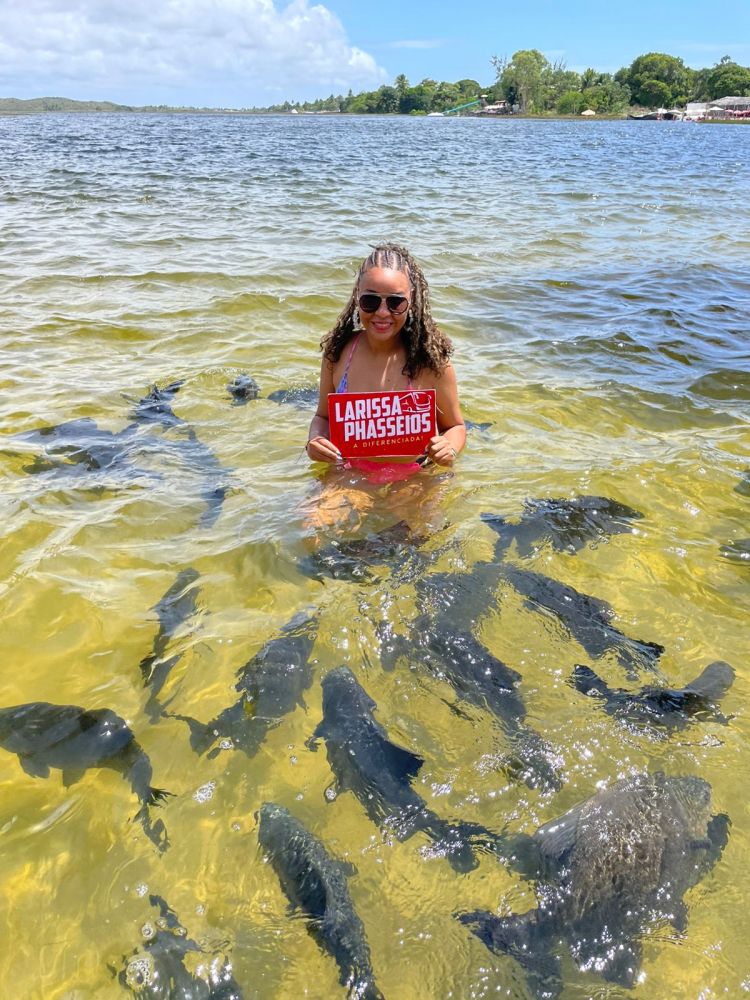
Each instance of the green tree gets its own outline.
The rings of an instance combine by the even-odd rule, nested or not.
[[[404,74],[400,74],[395,77],[394,85],[400,101],[409,89],[409,82],[407,78]]]
[[[399,97],[396,88],[384,85],[380,87],[376,93],[374,112],[379,113],[386,113],[384,114],[397,113],[399,110]]]
[[[724,57],[714,68],[707,73],[705,83],[706,97],[710,100],[715,100],[727,96],[750,96],[750,68],[742,66],[734,62],[728,57]]]
[[[615,80],[622,85],[629,86],[633,101],[647,107],[654,107],[661,103],[665,105],[686,101],[693,88],[693,71],[684,65],[682,59],[662,53],[649,53],[636,58],[629,68],[620,70],[615,76]],[[655,82],[663,84],[663,88],[654,87]]]
[[[672,93],[668,85],[662,81],[654,79],[647,79],[640,83],[638,91],[638,103],[648,108],[666,107],[672,103]]]
[[[546,58],[537,49],[516,51],[510,62],[492,57],[505,98],[512,104],[518,104],[522,113],[526,113],[543,110],[544,102],[544,74],[551,71],[552,67]]]
[[[580,113],[585,109],[586,101],[584,94],[577,90],[571,90],[562,94],[557,102],[556,109],[559,114],[575,115]]]

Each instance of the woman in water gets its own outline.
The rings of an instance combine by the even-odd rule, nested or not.
[[[427,283],[420,267],[406,249],[393,243],[376,246],[361,265],[350,299],[333,328],[322,341],[323,358],[321,367],[319,404],[310,426],[306,450],[311,461],[334,464],[360,473],[366,481],[377,484],[396,482],[418,474],[426,464],[452,466],[465,444],[466,434],[459,403],[455,373],[450,361],[453,348],[450,340],[441,333],[431,315]],[[330,393],[435,389],[437,432],[421,454],[401,459],[344,459],[329,438],[328,397]]]

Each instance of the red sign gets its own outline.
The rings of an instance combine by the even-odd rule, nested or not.
[[[414,456],[424,451],[429,441],[436,433],[435,389],[352,393],[332,393],[328,394],[329,432],[330,439],[344,457],[400,456]]]

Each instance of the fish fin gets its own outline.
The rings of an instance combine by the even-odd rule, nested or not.
[[[612,693],[608,686],[590,667],[580,664],[576,664],[573,675],[570,680],[571,684],[580,692],[587,695],[607,697]]]
[[[602,974],[605,980],[627,988],[633,988],[636,984],[642,962],[642,946],[638,940],[620,943],[614,951],[613,958],[603,967]]]
[[[74,784],[80,780],[85,772],[85,768],[67,768],[62,771],[62,778],[63,784],[66,788]]]
[[[714,816],[709,820],[707,827],[707,832],[711,845],[708,860],[709,865],[714,864],[720,857],[728,842],[731,821],[727,815],[722,813]]]
[[[174,794],[164,789],[156,788],[150,786],[147,791],[146,802],[148,805],[152,805],[156,807],[163,805],[169,797],[174,797]]]
[[[33,777],[48,778],[50,773],[50,767],[33,757],[19,754],[18,758],[22,768],[29,775]]]
[[[457,915],[457,919],[471,930],[495,954],[506,954],[514,958],[524,969],[530,987],[538,997],[553,1000],[560,995],[562,985],[558,958],[549,950],[548,943],[539,932],[536,909],[525,914],[501,918],[486,911],[477,911]]]
[[[687,906],[683,900],[679,899],[674,902],[672,914],[670,915],[669,922],[678,933],[685,933],[688,925],[688,910]]]
[[[343,787],[335,780],[328,785],[324,791],[324,797],[327,802],[333,802],[338,797]]]
[[[358,870],[356,866],[351,862],[347,860],[340,860],[339,863],[342,871],[346,877],[352,877],[358,875]]]
[[[401,777],[411,779],[415,777],[424,763],[424,759],[410,751],[391,742],[378,734],[383,755],[389,763],[388,770]]]
[[[510,776],[522,781],[530,788],[545,791],[559,791],[563,785],[560,773],[560,761],[551,746],[534,730],[525,726],[521,726],[510,734],[511,751],[504,764],[504,769]]]
[[[729,664],[723,661],[714,661],[705,668],[702,673],[686,686],[685,690],[695,694],[711,702],[718,702],[730,688],[735,678],[735,671]]]
[[[538,829],[533,836],[540,849],[541,856],[547,861],[560,864],[572,848],[576,839],[578,824],[584,803],[574,807],[562,816],[545,824]]]

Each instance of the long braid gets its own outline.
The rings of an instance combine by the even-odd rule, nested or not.
[[[406,361],[402,373],[412,380],[424,369],[428,369],[439,375],[447,365],[453,351],[451,341],[442,334],[432,317],[429,299],[428,285],[421,268],[408,250],[400,245],[388,243],[376,246],[359,268],[350,298],[337,320],[336,324],[321,342],[324,357],[333,364],[338,361],[346,345],[355,334],[354,315],[357,305],[357,293],[361,277],[373,267],[385,268],[408,273],[412,291],[408,317],[400,335],[406,352]]]

